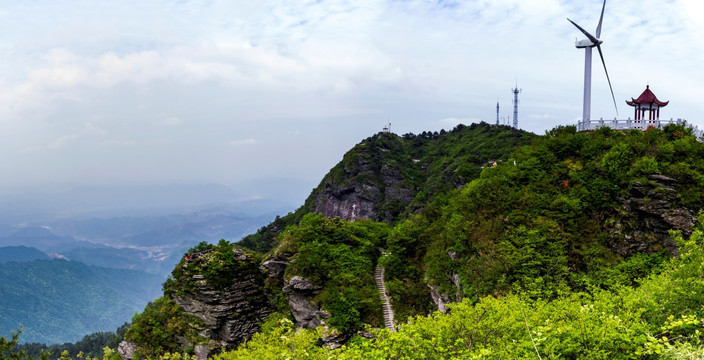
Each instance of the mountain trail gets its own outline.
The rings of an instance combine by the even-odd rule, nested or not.
[[[386,293],[385,281],[384,279],[385,269],[382,267],[377,265],[375,272],[375,276],[377,287],[380,293],[380,297],[383,303],[383,314],[385,327],[391,331],[395,331],[394,320],[394,313],[388,297]]]

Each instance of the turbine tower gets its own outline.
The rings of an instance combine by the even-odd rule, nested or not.
[[[596,31],[595,36],[592,35],[577,24],[568,18],[567,20],[580,30],[587,38],[576,42],[576,47],[585,49],[584,91],[583,106],[583,113],[582,126],[579,127],[579,130],[587,130],[589,126],[591,102],[591,78],[592,56],[592,48],[596,47],[599,53],[606,74],[617,115],[618,113],[615,98],[601,48],[600,45],[604,42],[600,39],[602,24],[604,13],[606,0],[604,0],[600,18]]]

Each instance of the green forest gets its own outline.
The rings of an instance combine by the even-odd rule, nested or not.
[[[260,325],[260,331],[245,343],[214,356],[217,360],[256,359],[695,359],[704,358],[704,168],[704,147],[685,126],[670,125],[662,129],[616,131],[608,128],[578,133],[575,127],[558,127],[539,137],[503,126],[476,124],[446,132],[399,136],[381,133],[367,139],[346,154],[299,210],[278,219],[236,245],[224,240],[216,245],[201,243],[188,252],[209,254],[195,261],[183,259],[164,286],[165,293],[136,316],[125,336],[138,344],[137,358],[169,359],[194,356],[194,344],[208,344],[200,323],[173,303],[173,294],[193,292],[199,280],[223,291],[239,276],[261,276],[233,254],[233,249],[246,248],[247,260],[259,263],[282,258],[287,263],[279,281],[271,276],[260,285],[270,300],[273,313]],[[395,188],[412,189],[413,196],[400,201],[382,190],[376,218],[347,221],[311,212],[313,198],[330,184],[389,187],[388,169],[394,169]],[[305,330],[296,325],[283,284],[295,277],[307,279],[318,290],[310,300],[326,314],[324,326]],[[384,329],[381,302],[373,277],[377,265],[386,269],[386,285],[396,316],[396,332]],[[345,344],[334,350],[322,344],[331,333],[344,336]],[[181,339],[188,339],[190,346],[183,347]]]

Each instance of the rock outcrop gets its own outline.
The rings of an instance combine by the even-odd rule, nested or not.
[[[399,153],[393,153],[385,147],[384,139],[393,142],[387,134],[379,134],[377,139],[367,141],[345,155],[344,160],[333,169],[313,193],[310,200],[309,210],[330,217],[339,217],[345,220],[351,220],[361,218],[390,222],[394,219],[395,213],[404,209],[414,198],[417,191],[408,179],[403,176],[403,168],[415,166],[410,158],[404,158],[404,164],[392,157],[399,157]]]
[[[452,303],[452,302],[448,295],[439,291],[439,287],[435,285],[427,284],[430,290],[431,297],[437,308],[441,313],[445,313],[449,310],[446,305]]]
[[[117,350],[119,354],[122,358],[124,360],[131,360],[134,356],[135,351],[137,350],[138,346],[137,344],[131,341],[122,341],[118,346]]]
[[[319,293],[322,287],[313,285],[310,281],[299,276],[295,276],[288,280],[283,288],[283,293],[287,296],[290,310],[295,320],[297,327],[306,328],[314,328],[320,325],[323,320],[330,317],[328,313],[320,310],[319,306],[313,301],[314,297]]]
[[[610,247],[618,254],[625,256],[640,252],[653,252],[664,248],[674,255],[678,252],[676,245],[669,235],[669,230],[680,230],[686,235],[690,234],[696,218],[689,209],[676,205],[677,199],[676,180],[665,176],[655,174],[648,176],[649,183],[636,182],[631,186],[628,197],[618,199],[620,206],[616,215],[606,225],[611,237]]]
[[[204,322],[207,329],[201,332],[201,336],[217,341],[219,347],[233,348],[248,339],[259,330],[259,325],[268,315],[274,311],[264,291],[264,279],[259,270],[259,265],[247,256],[242,249],[234,248],[236,258],[240,263],[242,270],[229,286],[222,288],[217,288],[205,280],[202,275],[193,275],[191,280],[195,282],[195,289],[181,294],[177,293],[173,294],[174,301],[188,313],[200,319]]]

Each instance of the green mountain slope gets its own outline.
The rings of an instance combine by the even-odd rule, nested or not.
[[[12,329],[23,328],[22,342],[39,342],[49,344],[77,341],[86,334],[99,331],[112,330],[131,318],[134,313],[142,309],[148,301],[158,296],[161,281],[160,277],[142,272],[94,267],[76,262],[60,260],[41,260],[21,263],[13,262],[0,265],[0,312],[0,324],[5,335]]]
[[[293,213],[277,219],[241,241],[240,245],[261,252],[269,251],[276,243],[275,237],[288,225],[297,224],[306,213],[318,213],[330,217],[339,217],[346,220],[363,218],[393,224],[418,211],[442,194],[461,187],[479,175],[483,167],[505,160],[516,149],[531,142],[537,135],[505,126],[494,126],[484,123],[468,126],[460,125],[448,132],[397,135],[389,133],[379,133],[362,141],[344,155],[342,161],[332,168],[308,197],[303,206]]]
[[[400,307],[399,313],[407,316],[418,312],[402,305],[430,297],[424,287],[428,285],[436,289],[434,302],[456,301],[465,297],[475,299],[488,295],[499,295],[512,291],[519,291],[536,298],[553,298],[568,290],[586,290],[595,286],[603,288],[633,284],[634,278],[645,275],[667,257],[678,252],[667,230],[680,230],[689,235],[696,213],[702,208],[704,189],[704,146],[679,127],[671,127],[664,130],[617,132],[606,129],[591,133],[576,133],[573,128],[558,129],[513,153],[510,162],[484,169],[481,176],[460,190],[426,208],[421,214],[399,225],[387,244],[390,255],[384,261],[389,279],[388,289]]]

